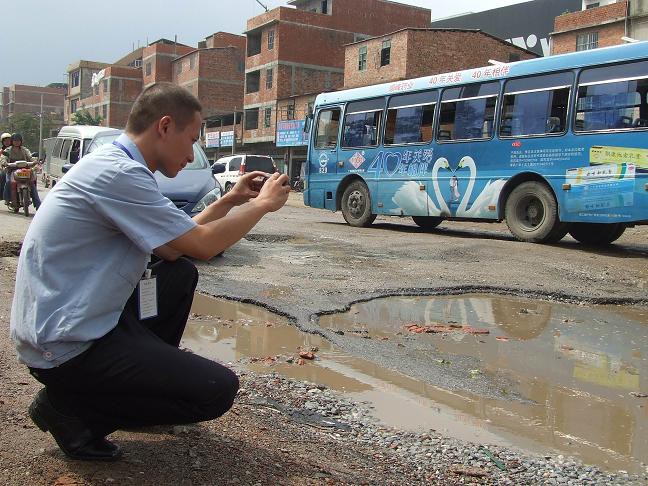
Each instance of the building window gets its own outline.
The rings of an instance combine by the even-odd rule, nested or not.
[[[271,89],[273,86],[273,69],[271,68],[266,70],[266,89]]]
[[[381,54],[380,57],[381,60],[380,63],[381,66],[385,66],[390,64],[390,60],[391,56],[390,57],[391,45],[391,40],[386,40],[382,42]]]
[[[326,0],[322,0],[321,4],[322,14],[328,14],[328,1]]]
[[[107,120],[108,112],[108,105],[106,104],[105,103],[102,107],[102,117],[104,121]]]
[[[307,104],[307,115],[312,115],[314,112],[314,102],[312,101]]]
[[[182,60],[181,60],[176,63],[176,74],[178,74],[178,75],[182,73]]]
[[[108,92],[109,84],[107,79],[105,79],[102,81],[103,87],[103,91],[104,93]]]
[[[366,70],[367,62],[367,46],[361,46],[359,49],[358,70],[362,71]]]
[[[71,87],[74,87],[72,88],[79,86],[80,82],[80,71],[75,71],[71,73]]]
[[[151,62],[147,62],[145,68],[145,74],[146,76],[150,76],[152,71],[152,64]]]
[[[577,36],[576,45],[576,51],[581,51],[594,49],[598,47],[598,32],[592,32],[585,34],[581,34]]]
[[[259,115],[259,108],[255,108],[253,109],[245,110],[245,130],[254,130],[258,129]]]
[[[265,108],[264,113],[264,126],[265,128],[269,128],[271,125],[271,121],[272,109],[270,108]]]
[[[294,120],[295,118],[295,105],[293,104],[291,104],[286,107],[286,119],[289,120]]]
[[[594,8],[599,7],[600,3],[599,2],[595,2],[593,3],[587,4],[585,8],[587,9],[591,9]]]
[[[78,100],[76,99],[70,101],[70,113],[75,113],[77,110],[78,104]]]
[[[195,66],[195,55],[191,55],[190,57],[189,55],[189,70],[193,70]]]
[[[275,31],[270,29],[267,33],[267,44],[268,50],[272,50],[274,49],[275,35]]]
[[[250,72],[246,74],[246,93],[255,93],[259,91],[260,83],[260,71],[253,71],[255,72]]]

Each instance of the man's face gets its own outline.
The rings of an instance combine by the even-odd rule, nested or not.
[[[167,177],[172,178],[189,163],[194,159],[193,145],[199,138],[202,119],[199,113],[195,113],[193,121],[188,124],[183,130],[177,130],[174,122],[172,122],[165,140],[164,147],[157,168],[163,174]]]

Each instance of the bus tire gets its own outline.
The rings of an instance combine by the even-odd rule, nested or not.
[[[538,243],[556,242],[566,235],[569,226],[559,221],[557,202],[551,190],[546,184],[536,181],[527,181],[519,185],[512,190],[505,203],[505,217],[507,225],[512,234],[520,241]]]
[[[430,230],[436,228],[443,220],[442,218],[431,216],[413,216],[412,218],[414,223],[418,226],[423,229]]]
[[[358,180],[351,183],[345,190],[343,194],[341,203],[343,216],[346,222],[350,225],[356,227],[367,227],[371,225],[377,216],[371,212],[371,201],[369,191],[365,183]]]
[[[622,223],[573,223],[569,232],[572,237],[584,245],[597,246],[602,246],[610,244],[618,239],[624,233],[626,226]]]

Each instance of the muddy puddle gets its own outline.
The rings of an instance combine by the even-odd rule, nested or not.
[[[611,306],[588,307],[506,297],[477,294],[473,295],[430,297],[392,297],[353,305],[348,312],[320,317],[320,325],[351,337],[358,336],[396,342],[402,339],[431,345],[450,359],[430,359],[430,366],[453,366],[451,356],[469,356],[481,363],[476,373],[506,373],[525,401],[484,399],[467,392],[445,390],[347,354],[321,337],[301,332],[282,318],[259,307],[197,295],[182,343],[197,353],[226,362],[241,362],[255,372],[274,372],[328,386],[372,406],[375,418],[388,425],[415,431],[433,430],[473,442],[517,446],[539,453],[552,451],[579,456],[586,462],[606,468],[640,472],[648,460],[648,398],[643,397],[648,391],[648,310]],[[300,359],[299,351],[306,353],[315,349],[316,360]],[[403,348],[403,359],[407,359],[407,348]]]

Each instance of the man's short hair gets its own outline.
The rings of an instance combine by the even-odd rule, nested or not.
[[[182,130],[193,121],[196,113],[202,111],[202,106],[196,97],[186,89],[171,83],[161,82],[148,87],[138,96],[131,110],[126,127],[126,131],[135,135],[141,134],[153,124],[165,116],[170,116],[174,121],[178,130]]]

